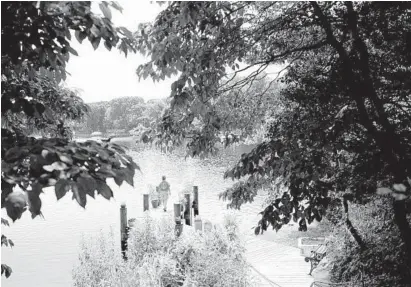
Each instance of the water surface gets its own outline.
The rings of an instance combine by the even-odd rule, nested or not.
[[[68,194],[58,202],[52,188],[41,195],[44,218],[31,219],[29,212],[25,213],[22,218],[9,227],[2,227],[2,232],[14,241],[15,245],[13,249],[2,247],[2,262],[11,266],[13,270],[12,276],[7,279],[2,276],[1,284],[6,287],[35,286],[71,286],[72,282],[71,276],[72,268],[76,262],[82,235],[97,235],[101,230],[109,232],[111,226],[118,234],[120,229],[119,214],[120,203],[126,202],[129,218],[142,216],[142,209],[143,193],[147,191],[147,184],[157,185],[161,180],[161,175],[166,175],[172,190],[172,199],[169,203],[169,210],[172,210],[172,204],[178,193],[186,186],[198,185],[199,189],[200,205],[200,216],[218,223],[222,217],[222,213],[226,211],[226,203],[218,199],[218,194],[234,182],[223,179],[223,173],[238,157],[241,153],[247,151],[249,147],[238,148],[230,155],[225,154],[219,158],[203,160],[195,159],[187,159],[174,155],[166,155],[154,150],[147,150],[130,153],[142,169],[142,173],[137,173],[134,179],[135,184],[134,188],[125,183],[119,188],[113,182],[109,185],[113,188],[115,198],[109,201],[99,196],[94,200],[88,197],[86,209],[81,208]],[[241,215],[243,226],[249,229],[256,223],[258,213],[261,209],[261,197],[255,203],[246,205],[242,208]],[[6,212],[2,210],[3,218]]]

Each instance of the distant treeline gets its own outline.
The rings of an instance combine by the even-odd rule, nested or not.
[[[118,135],[139,134],[144,130],[152,126],[161,115],[166,105],[166,99],[144,101],[144,99],[140,97],[124,97],[109,101],[99,102],[89,104],[90,109],[88,115],[82,120],[74,124],[73,128],[77,135],[89,135],[94,132],[100,132],[104,134],[114,134]]]

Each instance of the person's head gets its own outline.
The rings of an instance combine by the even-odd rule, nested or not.
[[[166,180],[166,176],[162,176],[162,180]]]

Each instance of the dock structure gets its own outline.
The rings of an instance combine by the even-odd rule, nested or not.
[[[312,276],[308,275],[308,271],[309,267],[302,256],[299,248],[289,246],[266,240],[258,236],[254,236],[248,235],[245,239],[246,254],[245,255],[250,267],[252,274],[258,279],[258,286],[265,287],[265,286],[286,287],[310,287],[314,280]],[[158,209],[153,209],[149,212],[156,218],[160,218],[163,216],[168,216],[171,211],[176,223],[176,231],[179,235],[183,230],[182,225],[187,224],[186,228],[194,228],[191,216],[193,211],[198,214],[199,207],[198,204],[198,187],[193,188],[196,196],[192,197],[185,195],[189,200],[186,204],[185,214],[179,217],[180,204],[175,204],[173,209],[168,212]],[[206,223],[210,224],[210,220],[204,219],[202,228],[205,233],[208,229]],[[149,199],[145,194],[144,199],[145,204],[143,210],[148,212],[146,205]],[[122,205],[121,210],[122,217],[126,216],[125,205]],[[122,223],[122,240],[123,236],[124,223]],[[197,202],[191,202],[191,198]]]
[[[284,245],[262,239],[257,236],[251,236],[246,239],[246,258],[254,270],[252,270],[263,278],[262,283],[267,284],[263,286],[298,287],[309,287],[313,281],[313,277],[308,275],[308,265],[300,254],[300,249],[298,248]],[[271,285],[267,283],[271,281]]]

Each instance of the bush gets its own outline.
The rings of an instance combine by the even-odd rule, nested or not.
[[[147,213],[144,219],[136,223],[136,227],[131,230],[129,240],[129,248],[127,253],[128,261],[122,260],[120,251],[117,247],[115,238],[111,232],[109,236],[100,235],[98,239],[90,238],[82,241],[79,264],[74,268],[73,277],[75,286],[163,286],[169,287],[180,286],[219,286],[224,287],[250,286],[252,278],[247,264],[244,257],[244,248],[238,236],[238,224],[233,216],[227,216],[222,227],[215,227],[209,232],[196,232],[191,228],[185,227],[180,237],[175,236],[173,218],[166,215],[160,219],[154,219]]]
[[[405,253],[402,241],[400,237],[399,232],[394,222],[393,213],[391,209],[392,205],[389,198],[378,198],[365,205],[350,204],[350,219],[354,227],[358,230],[368,249],[361,251],[358,246],[346,229],[343,222],[335,230],[328,254],[329,260],[333,262],[333,266],[331,269],[331,277],[334,282],[343,282],[352,281],[357,282],[357,286],[362,286],[360,279],[362,275],[366,286],[408,286],[409,282],[404,282]]]
[[[107,237],[102,233],[98,236],[89,238],[88,240],[82,239],[80,247],[81,251],[79,257],[79,264],[73,269],[73,276],[74,286],[78,287],[95,286],[118,286],[112,282],[121,282],[122,273],[118,271],[123,270],[123,266],[124,264],[121,255],[120,249],[116,246],[114,238],[114,233],[111,231]]]

